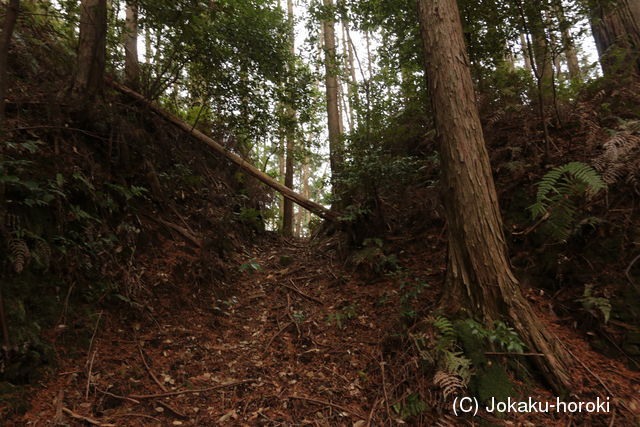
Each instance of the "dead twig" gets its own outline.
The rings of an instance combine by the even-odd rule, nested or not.
[[[115,399],[126,400],[136,404],[140,404],[141,402],[137,400],[124,396],[117,395],[113,393],[103,390],[96,388],[97,391],[108,396],[115,398]]]
[[[160,400],[156,400],[158,401],[154,402],[163,407],[180,419],[188,419],[188,416],[180,412],[175,408],[168,404]]]
[[[90,424],[105,427],[116,427],[116,424],[107,423],[103,423],[97,420],[79,414],[73,411],[68,408],[64,407],[62,411],[71,417],[75,419],[84,421]]]
[[[187,240],[195,245],[196,247],[201,248],[202,246],[202,241],[191,233],[186,229],[180,226],[164,220],[160,218],[153,217],[148,215],[144,215],[149,218],[170,229],[179,233],[183,237]]]
[[[315,398],[303,396],[295,395],[289,395],[288,398],[293,399],[302,400],[317,404],[335,408],[347,413],[349,413],[363,420],[367,419],[367,417],[354,410],[348,408],[331,402]]]
[[[367,422],[367,427],[371,427],[375,410],[377,406],[380,401],[380,399],[376,399],[369,414],[369,416]]]
[[[141,358],[146,369],[150,376],[163,392],[167,392],[168,390],[156,376],[153,372],[148,364],[144,355],[144,353],[141,346],[138,341],[138,347]]]
[[[295,292],[300,295],[318,304],[322,305],[323,303],[322,301],[318,299],[303,292],[296,287],[294,282],[290,279],[288,280],[291,282],[292,286],[282,283],[280,285]]]
[[[536,229],[539,226],[550,217],[550,213],[548,212],[542,216],[542,218],[534,224],[528,228],[523,231],[517,232],[512,232],[511,234],[515,236],[524,235],[526,236]]]
[[[90,342],[89,348],[87,352],[87,357],[88,359],[91,354],[91,350],[93,349],[94,338],[95,339],[100,321],[103,314],[103,311],[101,311],[98,316]]]
[[[383,389],[385,405],[387,416],[389,420],[393,419],[391,415],[390,407],[389,402],[389,397],[388,397],[386,381],[385,370],[384,365],[385,367],[385,362],[380,360],[379,364],[381,369],[382,380],[383,384]]]
[[[53,422],[54,420],[54,425],[58,425],[62,423],[63,421],[63,411],[64,395],[64,391],[65,390],[61,389],[58,394],[55,400],[55,401],[56,410]]]
[[[266,353],[270,346],[277,336],[278,336],[285,330],[290,326],[296,322],[289,322],[283,326],[275,335],[273,335],[266,345],[264,351],[263,349],[263,354]]]
[[[97,350],[95,350],[92,355],[89,363],[87,375],[87,379],[85,393],[85,400],[87,400],[88,402],[89,397],[90,387],[92,375],[92,370],[94,362],[97,352]]]
[[[162,393],[155,394],[139,395],[133,394],[128,396],[129,398],[134,399],[142,400],[149,399],[154,399],[158,398],[174,396],[183,394],[198,393],[202,393],[219,389],[236,386],[255,381],[254,379],[245,380],[209,387],[200,389],[184,390]]]

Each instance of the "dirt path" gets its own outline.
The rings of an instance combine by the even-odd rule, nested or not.
[[[460,426],[463,421],[454,418],[429,377],[421,374],[419,357],[405,348],[401,339],[394,340],[394,331],[399,332],[400,298],[411,290],[401,287],[402,279],[377,273],[367,280],[343,267],[343,262],[324,246],[274,240],[258,242],[226,266],[232,271],[221,295],[219,282],[214,290],[183,281],[164,279],[156,284],[146,309],[131,317],[131,308],[119,310],[130,317],[119,317],[116,309],[101,316],[90,348],[77,354],[63,354],[57,370],[35,387],[30,397],[31,409],[11,425],[116,425],[120,426],[183,425],[201,426],[216,425],[250,426],[262,425],[368,426],[400,423],[394,402],[410,402],[413,391],[430,397],[430,410],[420,413],[420,425]],[[605,394],[618,397],[617,412],[580,420],[592,425],[608,425],[615,418],[626,420],[638,409],[638,376],[615,361],[593,351],[583,339],[548,314],[544,321],[576,355],[574,396],[586,399]],[[444,244],[432,243],[416,252],[400,249],[401,269],[417,280],[440,285],[444,276],[443,258]],[[567,425],[574,422],[571,414],[521,414],[512,420],[518,425]],[[428,286],[420,296],[416,318],[426,318],[436,306],[440,286]],[[161,247],[153,258],[159,269],[153,273],[160,278],[175,267],[176,251]],[[527,392],[536,400],[554,399],[545,389],[536,387]],[[528,294],[543,319],[545,303],[538,294]],[[505,421],[491,417],[485,420],[499,424]]]
[[[247,252],[234,283],[229,288],[235,291],[220,301],[206,301],[184,289],[165,288],[154,304],[154,312],[148,321],[131,323],[105,315],[88,355],[65,363],[33,398],[33,408],[20,422],[46,426],[46,420],[85,423],[90,419],[100,424],[135,425],[253,425],[258,424],[365,425],[371,421],[373,408],[380,402],[380,390],[372,377],[379,369],[378,343],[392,316],[393,307],[378,303],[386,285],[393,294],[391,282],[368,284],[353,278],[321,248],[311,249],[299,243],[281,243],[267,250],[253,249]]]

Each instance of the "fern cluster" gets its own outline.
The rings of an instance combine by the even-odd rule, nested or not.
[[[573,231],[577,211],[576,198],[585,196],[589,199],[605,188],[606,184],[595,169],[583,162],[572,162],[553,169],[546,174],[538,184],[536,202],[528,208],[534,219],[542,218],[547,220],[546,227],[551,237],[559,241],[566,241]]]
[[[468,384],[472,374],[472,363],[457,346],[457,332],[453,323],[448,319],[442,316],[438,316],[433,323],[440,333],[436,347],[441,368],[445,372],[450,375],[454,375],[459,377],[464,385]]]
[[[625,181],[633,185],[638,193],[640,190],[640,120],[622,122],[620,129],[613,134],[603,145],[604,152],[594,160],[594,164],[597,170],[602,172],[604,181],[609,184],[613,184],[621,181]]]

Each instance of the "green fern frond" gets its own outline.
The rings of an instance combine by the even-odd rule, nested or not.
[[[441,336],[452,339],[456,339],[456,331],[454,326],[452,322],[447,318],[442,316],[438,316],[433,323],[435,327],[439,330]]]
[[[577,209],[575,198],[582,196],[589,198],[594,196],[607,187],[600,174],[593,167],[581,162],[571,162],[555,168],[548,172],[539,182],[535,203],[528,208],[533,218],[538,219],[548,214],[548,220],[544,227],[555,240],[566,241],[572,232]]]

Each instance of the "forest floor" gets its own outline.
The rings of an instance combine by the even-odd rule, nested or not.
[[[418,360],[402,356],[402,342],[393,338],[398,328],[398,282],[388,275],[378,275],[368,280],[350,270],[333,255],[331,240],[314,244],[268,237],[256,241],[236,259],[238,270],[223,301],[197,291],[188,284],[158,283],[151,302],[135,320],[105,311],[97,320],[89,348],[73,356],[62,357],[55,371],[32,389],[30,410],[8,425],[266,425],[375,425],[403,423],[393,405],[405,378],[399,378],[393,360],[406,364],[401,370],[418,371]],[[552,323],[548,324],[579,357],[583,366],[575,369],[576,396],[611,394],[624,397],[620,412],[637,411],[640,403],[632,398],[640,392],[639,376],[616,362],[595,353],[575,333]],[[444,241],[432,234],[429,254],[409,249],[401,252],[402,265],[422,272],[424,279],[440,284],[444,275]],[[506,422],[488,416],[483,420],[514,425],[631,425],[619,420],[627,417],[614,409],[607,417],[588,420],[567,415],[521,415]],[[164,259],[152,261],[158,278],[181,252],[181,242],[166,241],[160,250]],[[474,425],[472,419],[458,420],[440,410],[423,416],[419,425]],[[436,307],[440,286],[427,287],[420,297],[426,313]],[[553,398],[538,387],[529,392],[539,401]],[[431,270],[428,265],[443,266]]]
[[[56,373],[35,389],[31,410],[15,424],[43,425],[74,419],[79,423],[130,425],[216,425],[226,422],[232,425],[275,424],[350,425],[352,421],[370,422],[383,396],[369,376],[382,366],[379,346],[383,331],[388,331],[397,314],[391,304],[380,304],[381,295],[397,295],[393,280],[380,280],[370,283],[357,279],[320,247],[274,239],[268,249],[260,249],[263,243],[247,250],[239,265],[244,266],[231,286],[234,291],[215,309],[215,297],[205,298],[190,292],[189,284],[154,290],[153,315],[147,311],[146,321],[130,323],[105,312],[97,327],[95,337],[85,357],[63,360]]]

